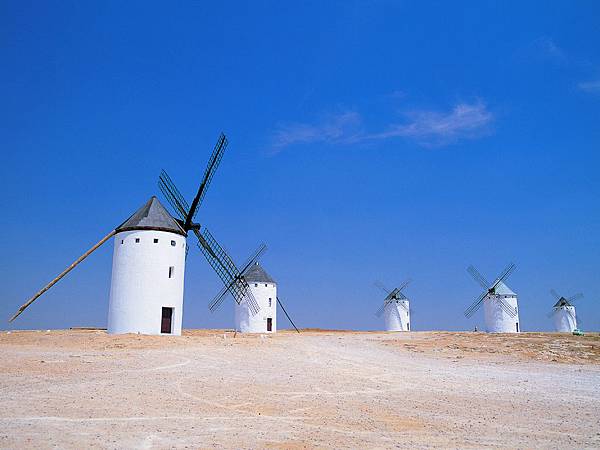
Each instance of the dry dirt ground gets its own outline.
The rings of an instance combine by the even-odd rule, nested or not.
[[[364,333],[309,330],[302,333],[283,332],[269,336],[242,336],[220,330],[186,331],[183,337],[109,336],[103,331],[0,332],[0,447],[5,448],[315,448],[385,448],[408,447],[480,448],[485,447],[524,448],[600,448],[600,335],[580,337],[555,334],[488,335],[479,333],[421,332],[401,333]]]

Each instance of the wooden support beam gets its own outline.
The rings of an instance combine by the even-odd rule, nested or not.
[[[34,296],[21,306],[18,310],[9,320],[9,323],[13,321],[29,306],[38,298],[48,290],[61,279],[66,275],[93,252],[97,249],[109,239],[116,234],[116,230],[113,230],[74,262],[66,269],[43,288],[38,292]]]

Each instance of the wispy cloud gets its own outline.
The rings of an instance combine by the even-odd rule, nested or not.
[[[594,81],[582,82],[578,84],[578,88],[583,91],[589,93],[596,94],[600,94],[600,80],[598,80]]]
[[[434,147],[446,145],[464,139],[473,139],[489,133],[494,117],[483,102],[479,101],[472,103],[460,103],[454,106],[450,111],[420,110],[408,111],[404,113],[406,120],[399,123],[392,123],[386,126],[383,131],[367,133],[362,129],[362,116],[356,112],[346,112],[333,116],[328,116],[319,123],[313,124],[294,123],[280,126],[273,135],[273,146],[274,152],[280,151],[284,148],[296,144],[306,143],[353,144],[364,142],[385,140],[395,138],[404,138],[411,139],[426,147]]]
[[[283,124],[277,129],[273,135],[273,148],[276,152],[285,147],[296,144],[324,142],[327,143],[348,143],[359,137],[362,118],[357,112],[351,111],[347,111],[340,114],[325,116],[320,122],[312,124],[298,123]]]
[[[428,111],[413,111],[405,113],[408,122],[390,125],[386,131],[369,136],[370,139],[384,139],[396,137],[414,138],[423,146],[438,146],[448,144],[461,139],[479,137],[489,132],[489,128],[493,120],[493,115],[487,108],[483,102],[469,103],[459,103],[450,112]]]
[[[531,47],[536,56],[540,57],[547,60],[557,63],[563,63],[567,61],[567,55],[565,51],[560,47],[556,43],[551,37],[543,36],[533,41]]]

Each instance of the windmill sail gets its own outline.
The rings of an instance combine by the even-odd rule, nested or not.
[[[472,276],[476,282],[486,289],[485,291],[481,293],[471,305],[465,310],[464,315],[468,318],[472,317],[476,311],[480,308],[484,300],[488,295],[491,297],[495,296],[495,291],[499,284],[506,280],[517,266],[513,263],[510,263],[495,280],[491,285],[486,280],[472,265],[467,268],[467,270]],[[512,317],[516,317],[516,312],[513,312],[511,307],[504,302],[500,302],[502,308],[506,310],[507,314]]]
[[[255,314],[259,311],[259,307],[247,283],[231,258],[219,244],[206,227],[201,230],[194,229],[194,233],[198,239],[198,246],[208,262],[239,305],[243,300],[248,303],[250,311]]]
[[[182,221],[186,219],[189,209],[189,205],[170,178],[166,171],[162,170],[160,175],[158,184],[159,188],[173,209]]]
[[[191,229],[192,221],[197,214],[197,210],[201,203],[206,193],[206,191],[222,158],[228,143],[226,136],[221,134],[206,167],[203,179],[199,186],[198,191],[191,205],[184,224],[184,229],[188,230]]]
[[[209,309],[212,313],[219,308],[219,307],[233,288],[233,286],[236,282],[235,278],[228,284],[223,286],[221,290],[213,300],[209,304]],[[267,248],[265,244],[261,244],[261,245],[255,252],[246,262],[242,268],[243,269],[239,272],[243,275],[250,266],[256,262],[261,255],[265,252]]]

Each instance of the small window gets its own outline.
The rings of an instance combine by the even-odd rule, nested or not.
[[[265,283],[265,287],[268,287],[268,284]]]
[[[255,287],[258,287],[258,283],[255,283]]]
[[[137,243],[139,243],[140,242],[140,238],[136,238],[135,241]]]
[[[174,276],[174,266],[170,266],[169,268],[169,272],[167,273],[169,273],[168,277],[171,278],[175,277]]]
[[[156,243],[160,242],[159,241],[159,239],[158,238],[154,238],[153,242]]]
[[[121,244],[124,244],[124,240],[121,240]]]
[[[271,307],[272,305],[272,300],[270,297],[268,300],[268,306]]]
[[[171,240],[171,246],[176,246],[176,241],[175,240]]]

